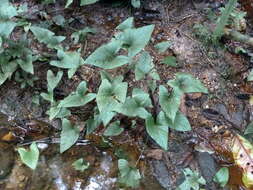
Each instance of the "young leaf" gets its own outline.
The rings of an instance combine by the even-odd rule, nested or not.
[[[16,26],[17,24],[15,22],[9,21],[1,21],[0,19],[0,36],[3,37],[8,38],[9,36],[12,32]]]
[[[167,89],[163,86],[161,85],[159,88],[159,104],[160,104],[162,109],[166,114],[172,122],[173,123],[175,119],[177,113],[180,105],[181,96],[183,95],[183,92],[176,87],[173,90],[170,94],[168,93]]]
[[[162,124],[162,123],[155,122],[153,117],[150,114],[146,119],[145,124],[146,122],[146,129],[148,133],[151,137],[154,140],[165,150],[169,149],[168,148],[168,128],[167,126]]]
[[[53,66],[59,67],[60,68],[69,69],[70,72],[68,72],[68,78],[71,78],[79,67],[84,64],[84,60],[81,58],[80,53],[76,52],[65,52],[61,50],[58,50],[57,53],[57,55],[60,60],[58,61],[51,61],[49,64]]]
[[[125,103],[119,106],[117,110],[119,113],[132,117],[139,117],[144,119],[148,117],[150,114],[146,110],[144,107],[152,107],[152,104],[148,94],[144,92],[140,89],[135,88],[133,89],[132,98],[128,97],[125,102]]]
[[[161,42],[155,45],[155,48],[159,51],[157,52],[162,53],[166,51],[172,44],[172,43],[168,41],[163,41],[165,42]]]
[[[93,4],[99,1],[100,0],[81,0],[80,6],[83,6]]]
[[[65,7],[66,8],[68,8],[73,2],[73,0],[67,0]]]
[[[149,112],[146,111],[146,109],[139,105],[138,104],[133,98],[127,98],[124,104],[120,105],[117,109],[117,112],[125,115],[131,117],[139,117],[143,119],[147,118],[150,115]]]
[[[96,30],[92,28],[88,27],[86,27],[83,29],[78,31],[71,34],[71,39],[75,40],[74,41],[74,44],[76,44],[80,41],[83,41],[86,37],[88,33],[92,33],[92,34],[96,33]]]
[[[104,69],[112,69],[123,65],[128,63],[129,62],[129,58],[121,55],[117,56],[117,53],[120,49],[122,44],[121,41],[117,40],[115,40],[107,44],[103,45],[95,50],[85,61],[86,64],[90,64]]]
[[[57,117],[57,116],[61,111],[62,108],[58,108],[57,106],[51,106],[49,110],[46,112],[49,116],[50,121],[51,120]]]
[[[140,8],[141,2],[140,4],[140,0],[131,0],[131,5],[135,8]]]
[[[57,16],[52,17],[52,19],[56,25],[64,27],[64,25],[66,21],[64,17],[65,16],[59,15],[55,15]]]
[[[107,79],[103,79],[98,91],[96,98],[96,99],[98,106],[100,112],[107,111],[114,111],[120,104],[125,102],[128,84],[125,82],[120,82],[116,84],[110,83]]]
[[[128,50],[128,54],[131,58],[132,57],[139,53],[148,43],[151,37],[151,35],[154,29],[154,25],[149,25],[134,29],[127,29],[123,31],[119,38],[123,42],[123,46]]]
[[[140,79],[144,78],[145,74],[148,74],[151,70],[153,68],[152,59],[149,53],[144,51],[140,56],[140,57],[135,66],[135,79],[138,80],[142,80]]]
[[[193,171],[188,168],[185,168],[183,172],[185,176],[185,181],[175,190],[199,190],[201,184],[202,185],[206,185],[206,183],[205,179],[201,176],[199,176],[199,173],[195,171]]]
[[[116,122],[111,123],[106,129],[103,134],[105,136],[116,136],[120,134],[124,131],[124,129],[120,127],[120,122],[118,121],[114,121]]]
[[[166,116],[167,115],[162,112],[160,112],[158,118],[158,122],[163,124],[163,125],[167,126],[172,129],[179,131],[190,131],[191,129],[190,123],[189,122],[187,118],[179,111],[178,111],[174,120],[174,122],[172,122],[172,120]]]
[[[35,170],[38,162],[39,156],[39,151],[37,147],[36,143],[33,142],[30,146],[30,150],[28,152],[26,149],[22,148],[18,148],[18,152],[20,156],[23,163],[32,169]]]
[[[82,172],[87,169],[88,169],[90,164],[87,162],[85,163],[83,159],[81,158],[77,160],[71,165],[76,169],[74,170],[77,170]]]
[[[251,122],[246,128],[245,132],[244,130],[244,135],[252,134],[253,132],[253,122]]]
[[[58,84],[60,81],[63,75],[63,72],[62,71],[58,71],[56,77],[54,74],[51,70],[48,70],[47,73],[47,78],[48,88],[48,92],[52,92]]]
[[[116,113],[111,111],[103,110],[103,111],[99,113],[99,118],[103,123],[104,126],[108,126],[107,125],[116,114]]]
[[[220,39],[219,38],[223,35],[224,31],[223,31],[225,26],[226,26],[230,15],[232,12],[237,2],[237,0],[229,0],[229,1],[226,6],[225,9],[222,14],[218,21],[218,22],[213,33],[213,38],[215,41]]]
[[[141,89],[137,88],[134,88],[132,92],[132,98],[136,100],[135,101],[139,104],[138,105],[145,107],[152,107],[151,98],[150,100],[149,94],[145,92]]]
[[[177,77],[173,80],[168,81],[168,85],[172,87],[173,88],[180,88],[178,89],[185,93],[192,93],[197,92],[208,93],[208,91],[199,80],[194,78],[192,75],[185,73],[177,73],[176,76]]]
[[[53,92],[48,92],[50,93],[41,93],[40,95],[43,99],[52,103],[54,102]]]
[[[225,187],[225,186],[227,183],[229,179],[229,171],[227,167],[222,167],[215,175],[213,181],[219,184],[220,184],[221,187]]]
[[[10,3],[9,4],[9,0],[1,0],[0,9],[0,20],[6,20],[10,19],[15,16],[17,16],[17,11],[15,7]]]
[[[177,67],[177,62],[176,64],[177,60],[175,56],[168,56],[164,58],[162,62],[164,64],[168,65],[172,67]]]
[[[96,98],[96,94],[92,93],[89,93],[85,95],[86,90],[87,89],[81,89],[82,86],[85,85],[85,88],[86,88],[86,82],[84,81],[79,84],[79,85],[76,92],[71,94],[62,100],[60,102],[58,106],[59,107],[66,107],[64,108],[71,107],[77,107],[82,106],[86,104]]]
[[[30,53],[30,55],[28,55],[24,58],[26,59],[18,59],[16,60],[18,64],[22,69],[28,73],[34,74],[33,61],[33,57]]]
[[[119,159],[118,162],[118,166],[120,173],[119,178],[119,182],[127,186],[127,187],[131,187],[134,188],[139,186],[139,181],[141,178],[139,170],[135,168],[129,166],[129,165],[128,161],[123,159]]]
[[[134,26],[134,18],[132,17],[130,17],[116,27],[116,29],[123,31],[127,29],[135,27]]]
[[[48,48],[56,48],[60,42],[61,42],[66,38],[63,36],[55,36],[55,34],[49,30],[47,29],[35,26],[31,26],[33,27],[30,27],[30,29],[35,36],[39,42],[44,43],[46,44]]]
[[[86,120],[85,124],[86,122],[86,134],[88,135],[92,133],[101,123],[102,122],[100,118],[99,119],[99,115],[94,115],[94,118],[91,118],[87,120]]]
[[[78,128],[70,123],[70,121],[66,119],[63,119],[62,122],[62,128],[60,142],[60,153],[62,153],[67,150],[73,145],[75,144],[79,137],[79,134],[80,132]]]
[[[253,70],[251,70],[247,78],[247,81],[253,81]]]

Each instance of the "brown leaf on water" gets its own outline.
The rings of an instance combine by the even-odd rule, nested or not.
[[[213,139],[212,143],[213,147],[218,154],[223,158],[225,158],[228,163],[230,163],[229,169],[230,173],[229,183],[227,183],[231,186],[243,187],[247,189],[248,190],[253,190],[253,146],[248,140],[241,136],[237,134],[229,134],[231,135],[220,137],[218,141],[218,139]]]
[[[246,188],[248,188],[253,189],[253,147],[251,143],[247,140],[238,134],[234,136],[232,144],[232,152],[235,163],[242,171],[242,181]]]

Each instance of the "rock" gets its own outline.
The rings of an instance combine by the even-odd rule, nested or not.
[[[162,161],[156,160],[152,160],[154,161],[151,161],[152,166],[154,174],[154,175],[162,187],[166,189],[166,190],[170,190],[171,188],[171,181],[168,170],[164,162]]]
[[[212,190],[214,189],[218,189],[215,186],[214,182],[213,184],[213,177],[216,173],[217,169],[217,165],[213,158],[209,153],[205,152],[197,152],[196,155],[198,163],[200,168],[200,172],[201,174],[205,179],[208,185],[207,184],[208,189]]]

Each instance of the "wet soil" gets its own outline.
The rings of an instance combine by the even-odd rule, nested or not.
[[[51,139],[59,139],[60,124],[58,120],[50,121],[45,113],[49,104],[42,102],[40,106],[33,103],[31,97],[36,93],[44,92],[46,88],[46,72],[49,67],[47,62],[40,62],[35,64],[35,74],[40,78],[33,89],[20,89],[17,83],[9,81],[0,87],[0,189],[13,190],[39,190],[63,190],[67,189],[80,190],[116,190],[121,188],[117,182],[117,152],[121,150],[133,166],[139,160],[137,167],[141,170],[142,180],[139,190],[172,190],[183,181],[182,169],[188,167],[200,172],[207,182],[206,190],[220,189],[213,183],[212,179],[220,165],[213,153],[199,152],[195,146],[200,144],[203,139],[202,134],[211,134],[221,129],[226,129],[242,133],[252,118],[252,108],[248,98],[253,92],[251,83],[246,82],[247,75],[251,66],[248,57],[236,54],[226,49],[207,49],[194,34],[193,25],[206,22],[206,18],[202,11],[207,8],[215,8],[211,2],[185,1],[187,0],[167,1],[151,0],[142,2],[142,8],[133,10],[128,3],[116,6],[109,3],[99,3],[81,8],[74,5],[68,9],[64,9],[61,0],[54,5],[46,7],[44,11],[48,13],[49,19],[56,15],[61,14],[67,19],[72,19],[71,27],[78,29],[88,26],[97,29],[96,34],[87,36],[84,50],[81,54],[86,57],[102,44],[108,42],[114,34],[116,26],[130,16],[135,17],[136,27],[155,23],[155,28],[150,45],[146,48],[152,55],[155,66],[161,78],[160,83],[164,84],[169,80],[173,78],[176,72],[185,72],[190,73],[203,82],[209,91],[209,95],[199,94],[187,94],[182,101],[181,110],[188,118],[193,129],[189,132],[180,132],[170,131],[169,151],[161,150],[155,143],[148,138],[144,128],[144,123],[139,123],[135,130],[126,130],[121,136],[108,139],[109,143],[104,143],[101,138],[101,131],[97,131],[94,135],[80,137],[89,140],[88,144],[79,143],[63,154],[59,154],[59,144]],[[73,91],[81,80],[86,80],[91,91],[96,92],[100,83],[99,69],[88,66],[82,66],[72,80],[64,79],[57,89],[57,98],[59,99]],[[23,165],[17,155],[16,148],[22,144],[28,143],[38,139],[41,154],[38,167],[34,172]],[[74,120],[81,122],[91,116],[94,105],[92,102],[88,107],[73,111]],[[39,17],[35,11],[42,9],[32,1],[27,1],[31,11],[30,19],[35,23],[49,21]],[[154,44],[169,39],[173,44],[171,49],[159,55],[154,49]],[[71,164],[80,157],[90,163],[89,169],[82,172],[75,171]],[[172,54],[177,57],[178,67],[170,67],[161,63],[164,57]],[[131,71],[125,79],[131,88],[140,86],[146,90],[147,85],[135,81]],[[56,33],[67,35],[66,46],[72,32],[71,28],[55,27]],[[127,70],[126,66],[121,68],[109,71],[113,75],[124,74]],[[31,44],[34,50],[43,50],[44,47],[37,44]],[[72,49],[78,49],[73,44]]]

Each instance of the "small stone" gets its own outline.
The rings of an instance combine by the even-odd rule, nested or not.
[[[202,95],[202,93],[191,93],[187,95],[189,98],[194,100],[200,98]]]
[[[25,180],[25,176],[23,175],[19,176],[18,178],[20,182]]]

